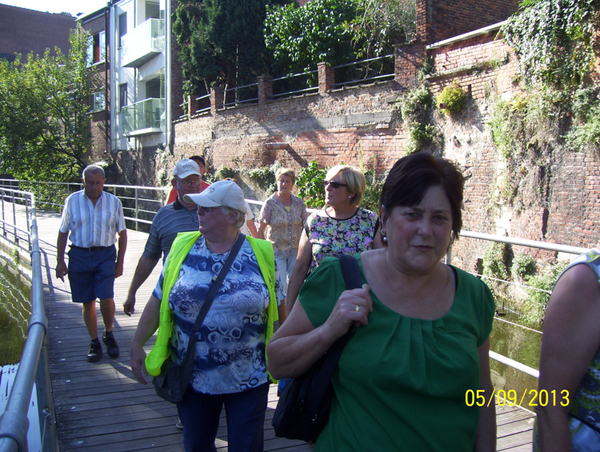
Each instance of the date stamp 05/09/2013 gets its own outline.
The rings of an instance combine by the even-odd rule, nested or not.
[[[535,408],[539,406],[555,406],[559,405],[565,407],[570,404],[569,394],[568,390],[543,390],[532,389],[524,391],[519,397],[517,391],[512,389],[507,391],[502,389],[498,390],[494,389],[490,396],[486,395],[485,390],[481,389],[476,390],[470,389],[465,392],[465,402],[467,406],[489,407],[494,402],[499,406],[519,406],[525,408]]]

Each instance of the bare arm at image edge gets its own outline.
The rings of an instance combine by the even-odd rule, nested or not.
[[[305,231],[303,231],[299,242],[299,246],[297,258],[290,275],[286,300],[288,315],[292,311],[294,304],[297,299],[300,289],[305,279],[311,263],[312,257],[312,246]]]

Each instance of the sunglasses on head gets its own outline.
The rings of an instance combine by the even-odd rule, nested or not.
[[[347,184],[331,181],[324,180],[323,183],[324,187],[330,186],[335,189],[336,189],[343,186],[347,186]]]

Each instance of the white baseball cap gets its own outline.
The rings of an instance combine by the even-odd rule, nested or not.
[[[233,180],[221,180],[212,184],[200,193],[194,194],[187,194],[183,196],[186,203],[194,203],[202,207],[217,207],[221,206],[230,208],[246,214],[246,209],[245,200],[241,189]]]
[[[196,175],[202,178],[199,167],[197,163],[190,159],[182,159],[177,163],[173,172],[173,177],[177,177],[183,179],[191,175]]]

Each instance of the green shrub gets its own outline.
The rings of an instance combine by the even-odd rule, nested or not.
[[[508,280],[510,276],[510,263],[512,255],[511,245],[499,242],[491,242],[487,247],[484,255],[483,268],[483,275],[498,279]]]
[[[503,281],[509,280],[510,276],[510,262],[512,258],[512,250],[511,245],[499,242],[491,242],[487,247],[484,254],[482,275],[487,277],[486,282],[497,299],[504,297],[504,285]]]
[[[394,110],[400,114],[401,118],[405,123],[408,131],[409,139],[405,149],[408,154],[412,154],[420,151],[432,144],[439,135],[438,131],[432,124],[431,113],[434,106],[434,99],[429,88],[425,85],[421,85],[416,89],[409,92],[398,100],[394,106]]]
[[[295,184],[298,188],[298,196],[304,200],[307,207],[312,208],[320,208],[324,206],[325,202],[325,190],[323,184],[326,175],[327,169],[319,168],[316,161],[311,161],[307,167],[303,168],[299,175],[296,178]]]
[[[215,172],[214,177],[209,181],[212,182],[229,178],[233,178],[237,179],[239,177],[238,172],[238,171],[234,169],[229,167],[223,166]]]
[[[394,106],[395,109],[400,112],[402,120],[410,124],[417,122],[430,122],[430,113],[434,106],[434,99],[432,93],[426,85],[421,85],[416,89],[409,92],[398,100]]]
[[[371,171],[366,171],[365,174],[367,181],[367,183],[361,206],[366,209],[370,210],[378,215],[379,215],[380,207],[381,193],[384,183],[384,179],[376,179]]]
[[[413,154],[422,150],[426,147],[432,144],[438,135],[437,129],[432,124],[415,123],[410,125],[408,130],[409,134],[409,138],[405,150],[409,154]]]
[[[506,43],[514,49],[519,57],[521,69],[528,84],[543,84],[572,92],[589,74],[593,69],[596,58],[594,37],[598,27],[598,12],[599,6],[597,0],[526,0],[521,3],[518,14],[514,14],[505,22],[500,31]]]
[[[250,170],[248,174],[249,178],[261,189],[268,195],[273,194],[276,190],[275,171],[270,167],[262,167]]]
[[[580,151],[584,150],[591,145],[600,146],[600,99],[599,101],[600,88],[596,86],[582,88],[577,90],[574,96],[572,108],[574,121],[573,125],[565,136],[565,140],[568,148],[574,151]]]
[[[514,256],[511,268],[511,274],[513,277],[517,277],[523,281],[535,274],[536,267],[536,263],[534,259],[529,255],[524,253],[520,253]]]
[[[462,110],[466,103],[466,92],[456,83],[446,87],[438,94],[436,99],[441,112],[446,115],[452,114]]]
[[[523,314],[528,322],[535,325],[539,325],[542,323],[551,293],[553,287],[556,281],[568,264],[567,262],[560,262],[547,268],[543,274],[530,276],[526,280],[528,286],[531,286],[527,290],[528,297],[523,306]]]

